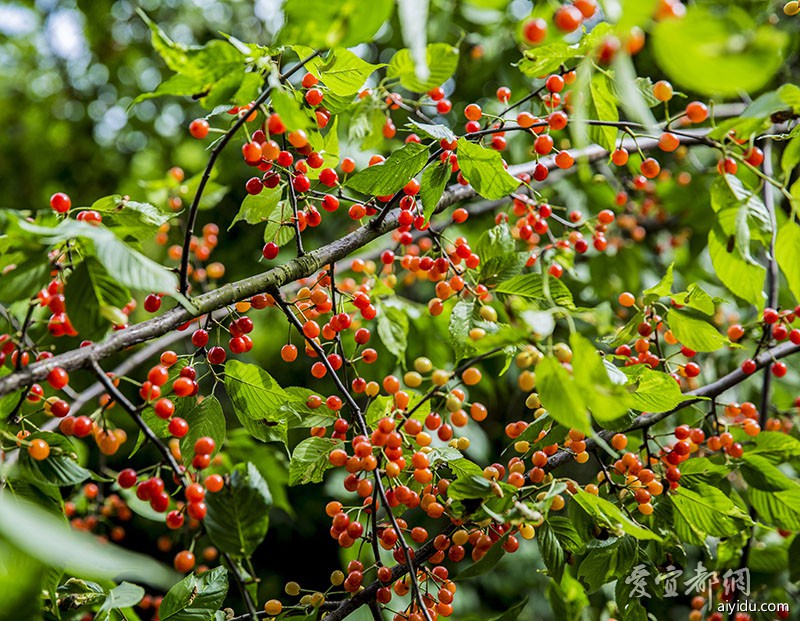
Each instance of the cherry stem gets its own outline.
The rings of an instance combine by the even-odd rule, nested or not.
[[[105,387],[109,394],[131,417],[144,435],[157,449],[161,454],[164,460],[173,471],[184,487],[190,483],[188,476],[185,471],[172,454],[170,450],[145,422],[136,406],[128,400],[126,396],[114,385],[113,381],[104,371],[96,360],[91,359],[90,364],[100,383]]]
[[[409,547],[389,503],[381,477],[379,465],[374,472],[375,488],[392,526],[398,536],[398,542],[403,552],[410,573],[412,592],[421,612],[427,621],[432,621],[427,607],[424,603],[417,579],[413,553]],[[372,434],[367,424],[361,409],[332,366],[320,344],[314,339],[306,340],[317,354],[337,388],[348,404],[360,433],[368,437]],[[277,304],[288,320],[298,331],[302,335],[304,330],[302,325],[282,296],[278,288],[274,288],[270,292]],[[371,509],[373,513],[377,513],[378,508],[373,504]],[[377,533],[373,531],[372,536],[377,538]]]

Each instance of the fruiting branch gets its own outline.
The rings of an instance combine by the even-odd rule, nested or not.
[[[191,247],[191,243],[200,202],[206,186],[211,177],[212,171],[219,156],[230,141],[245,124],[250,114],[269,99],[272,89],[270,84],[260,94],[239,116],[232,126],[222,137],[212,150],[188,213],[180,265],[180,278],[179,290],[181,294],[186,295],[188,288],[188,266]],[[320,49],[311,54],[279,77],[280,82],[284,82],[321,53]]]
[[[68,371],[91,366],[93,360],[98,361],[132,346],[161,336],[197,317],[275,287],[279,288],[298,279],[306,278],[333,262],[339,261],[376,239],[398,227],[398,214],[395,209],[378,227],[369,223],[333,242],[265,272],[224,285],[217,289],[192,298],[193,312],[179,306],[157,317],[113,333],[100,343],[69,351],[49,359],[33,363],[0,379],[0,397],[45,379],[51,368],[60,367]],[[434,212],[440,213],[454,204],[474,198],[477,194],[470,186],[455,184],[446,189]],[[553,157],[544,158],[508,167],[512,175],[531,174],[539,162],[551,170],[557,169]],[[573,153],[576,160],[596,161],[607,157],[609,151],[598,145],[592,145]],[[682,143],[695,144],[707,134],[709,130],[691,130],[679,138]],[[637,141],[638,147],[644,151],[656,149],[659,143],[656,138],[644,138]],[[629,138],[623,141],[623,146],[634,148],[634,141]]]

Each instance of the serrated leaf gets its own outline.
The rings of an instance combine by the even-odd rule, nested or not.
[[[271,94],[271,104],[275,111],[287,127],[294,129],[307,129],[315,126],[311,118],[307,109],[304,109],[293,91],[283,88],[275,88]]]
[[[546,356],[536,365],[536,387],[544,406],[552,418],[568,428],[575,428],[587,434],[591,434],[591,427],[590,420],[587,414],[587,406],[580,393],[575,390],[574,383],[568,372],[555,357]]]
[[[53,228],[33,225],[20,220],[16,223],[26,232],[36,236],[45,244],[54,245],[73,239],[83,239],[91,243],[90,248],[111,277],[121,284],[130,288],[151,292],[161,292],[173,296],[177,287],[177,277],[174,273],[130,247],[119,239],[108,229],[73,220],[65,220]]]
[[[589,515],[594,517],[611,530],[619,529],[623,532],[639,540],[651,540],[660,541],[661,537],[652,531],[636,522],[622,511],[618,506],[607,500],[580,490],[573,497]]]
[[[553,278],[546,278],[537,273],[529,273],[511,278],[502,283],[495,289],[496,293],[518,296],[533,300],[549,301],[547,295],[557,305],[574,311],[575,306],[571,292],[561,280]],[[545,308],[550,304],[543,304]]]
[[[207,494],[206,500],[208,511],[204,521],[204,525],[212,541],[219,549],[236,557],[250,556],[264,539],[269,526],[269,511],[272,506],[272,497],[266,482],[252,462],[237,464],[230,474],[230,481],[219,492]]]
[[[409,320],[407,314],[402,310],[396,307],[385,305],[381,305],[377,318],[377,331],[382,343],[390,353],[397,357],[402,366],[406,363],[404,358],[407,345],[407,340],[409,332]]]
[[[348,187],[371,196],[390,196],[402,188],[423,169],[428,159],[428,147],[419,143],[411,142],[396,150],[383,162],[369,167],[355,174],[345,182]]]
[[[559,42],[539,46],[525,51],[524,58],[516,65],[525,76],[537,78],[553,72],[559,69],[561,65],[574,58],[580,54],[580,50]]]
[[[97,340],[105,334],[112,325],[105,317],[104,307],[123,308],[131,299],[131,295],[127,288],[116,282],[108,273],[101,263],[89,255],[70,274],[65,287],[65,302],[68,315],[72,324],[83,339]]]
[[[462,137],[458,141],[457,153],[460,170],[464,178],[478,194],[488,199],[500,199],[507,196],[519,187],[520,180],[511,175],[504,167],[501,156],[498,152],[469,141]]]
[[[743,527],[752,523],[748,515],[737,506],[718,488],[708,485],[699,485],[692,489],[678,487],[669,497],[672,505],[675,531],[681,539],[694,545],[703,545],[707,536],[722,537],[730,537],[740,532]]]
[[[357,93],[371,74],[380,67],[385,66],[383,63],[375,65],[364,60],[346,48],[337,48],[332,50],[324,62],[315,63],[311,71],[328,87],[332,93],[341,96],[347,96]]]
[[[50,455],[45,459],[40,461],[32,458],[26,449],[20,451],[19,461],[22,472],[25,478],[30,481],[41,485],[61,487],[79,484],[91,476],[91,472],[78,464],[75,458],[75,448],[69,438],[49,431],[38,431],[28,436],[27,440],[41,439],[46,441],[51,449]]]
[[[448,126],[441,124],[432,124],[420,123],[410,119],[408,125],[413,129],[425,136],[438,141],[444,140],[448,142],[452,142],[458,140],[455,134]]]
[[[209,437],[214,440],[215,446],[211,455],[212,459],[220,450],[224,443],[226,435],[226,420],[220,404],[216,397],[212,395],[207,397],[186,412],[182,412],[182,416],[189,425],[189,431],[180,441],[181,455],[185,463],[190,464],[195,455],[194,448],[195,442],[202,437]]]
[[[274,441],[287,442],[287,413],[281,409],[291,398],[266,371],[255,365],[229,359],[225,367],[225,387],[239,421],[254,437],[265,442]]]
[[[331,438],[309,437],[300,442],[294,450],[291,457],[289,473],[289,486],[321,482],[326,471],[332,467],[329,460],[330,453],[336,448],[341,446],[343,442]]]
[[[786,433],[770,431],[763,431],[751,440],[752,444],[748,443],[746,447],[746,455],[758,455],[763,457],[775,464],[777,464],[800,457],[800,440]]]
[[[227,570],[223,567],[217,567],[211,570],[197,574],[191,574],[173,586],[164,597],[159,609],[159,620],[164,621],[211,621],[223,604],[228,588]]]
[[[443,194],[452,171],[452,166],[449,158],[443,162],[440,160],[425,168],[422,174],[420,188],[419,198],[422,204],[425,222],[429,222]]]
[[[145,594],[145,590],[140,586],[124,581],[108,592],[95,618],[97,620],[107,618],[111,610],[131,607],[136,605],[141,601]]]
[[[672,376],[666,373],[650,369],[644,365],[636,365],[632,367],[623,367],[618,369],[629,378],[630,383],[627,387],[633,400],[632,407],[640,411],[653,412],[662,412],[667,411],[675,407],[683,401],[684,397],[679,385]]]
[[[800,488],[796,484],[789,489],[777,491],[766,491],[752,488],[747,492],[747,497],[757,514],[759,521],[776,528],[794,531],[800,529]]]
[[[734,237],[725,234],[719,225],[715,225],[709,233],[708,246],[712,263],[718,278],[728,289],[738,297],[756,306],[759,310],[763,308],[765,299],[763,289],[766,273],[764,266],[750,264],[732,243]]]
[[[589,89],[590,96],[588,101],[587,112],[590,119],[614,122],[619,121],[619,113],[616,102],[616,98],[611,90],[611,83],[608,77],[600,73],[595,73],[591,78]],[[589,126],[589,136],[591,140],[609,151],[613,152],[618,131],[616,127],[602,126]]]
[[[721,334],[712,325],[701,319],[692,316],[678,309],[671,309],[667,315],[667,321],[674,335],[681,343],[698,352],[706,352],[715,351],[729,344],[729,339]]]
[[[239,211],[231,223],[229,229],[237,222],[243,220],[249,224],[258,224],[268,220],[276,220],[275,214],[283,194],[284,185],[279,185],[274,188],[265,188],[257,195],[247,194],[243,200]]]
[[[403,88],[416,93],[425,93],[433,88],[440,86],[449,79],[457,68],[459,56],[459,49],[445,43],[433,43],[426,46],[426,59],[429,72],[427,78],[423,82],[417,75],[416,66],[410,50],[406,48],[398,50],[391,59],[387,69],[387,77],[391,79],[398,79]]]

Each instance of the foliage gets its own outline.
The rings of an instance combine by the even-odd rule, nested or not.
[[[752,572],[753,592],[733,594],[767,603],[788,601],[796,591],[800,505],[797,370],[782,360],[800,352],[799,87],[794,85],[798,3],[788,2],[779,16],[768,3],[642,1],[519,4],[496,0],[420,4],[417,24],[410,3],[286,0],[276,22],[256,23],[246,2],[211,3],[208,16],[152,3],[136,14],[126,2],[68,3],[61,10],[11,8],[19,18],[45,19],[47,32],[86,20],[85,38],[73,37],[77,52],[43,48],[37,26],[5,40],[1,115],[37,140],[3,137],[0,171],[11,190],[0,214],[0,558],[0,618],[216,620],[254,616],[334,621],[368,619],[382,609],[395,620],[577,618],[722,618],[715,607],[728,583],[673,597],[664,585],[665,572],[703,566],[723,577],[743,568]]]

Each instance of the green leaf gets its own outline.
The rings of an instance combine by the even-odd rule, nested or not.
[[[274,188],[265,188],[257,195],[247,194],[243,200],[239,211],[231,223],[229,229],[237,222],[243,220],[249,224],[258,224],[268,220],[272,219],[282,197],[284,186],[280,184]]]
[[[772,231],[772,223],[770,214],[760,196],[748,188],[734,175],[727,174],[717,178],[712,185],[710,195],[712,208],[718,213],[718,223],[725,234],[734,236],[737,248],[746,261],[752,264],[756,263],[750,253],[751,237],[763,244],[767,244],[771,241]]]
[[[225,367],[225,387],[239,421],[254,437],[265,442],[278,441],[286,444],[288,427],[286,414],[281,408],[290,400],[289,396],[269,374],[258,366],[241,362],[237,360],[229,360]]]
[[[735,245],[733,236],[726,235],[722,230],[719,225],[715,225],[709,233],[708,246],[712,264],[720,281],[733,293],[738,297],[754,305],[760,310],[764,305],[763,285],[765,280],[766,272],[765,268],[759,265],[754,265],[745,260]]]
[[[95,618],[96,620],[107,619],[111,610],[127,608],[137,605],[141,601],[145,594],[145,590],[140,586],[124,581],[108,592]]]
[[[250,462],[236,464],[230,475],[230,481],[220,491],[206,496],[208,511],[204,524],[210,538],[219,549],[236,557],[250,556],[264,539],[269,526],[269,511],[272,506],[272,498],[266,482],[254,464]]]
[[[794,296],[796,301],[800,302],[800,226],[790,218],[783,223],[778,230],[775,248],[775,257],[780,268],[786,278],[789,288]]]
[[[451,129],[445,125],[441,124],[430,124],[420,123],[413,120],[409,120],[408,126],[423,135],[438,141],[444,140],[448,142],[452,142],[457,140],[457,137]]]
[[[407,340],[409,332],[409,322],[408,315],[402,310],[396,307],[383,304],[380,308],[377,318],[377,331],[381,341],[388,351],[398,358],[402,365],[406,363],[404,358],[407,345]]]
[[[630,382],[627,387],[631,392],[632,407],[640,411],[653,412],[662,412],[670,410],[682,402],[684,398],[679,385],[672,376],[666,373],[650,369],[644,365],[636,365],[631,367],[623,367],[619,369],[629,378]]]
[[[754,488],[749,489],[747,497],[757,514],[760,521],[776,528],[794,531],[800,530],[800,487],[795,485],[789,489],[778,491],[765,491]]]
[[[429,222],[434,213],[439,202],[443,194],[452,172],[452,166],[449,158],[443,162],[439,160],[425,168],[422,174],[420,188],[419,199],[422,204],[425,222]]]
[[[580,393],[575,389],[575,385],[568,372],[555,357],[546,356],[536,365],[536,386],[543,404],[552,418],[567,427],[577,429],[591,435],[591,424],[586,412],[586,405]]]
[[[789,39],[788,34],[767,24],[756,26],[754,20],[744,9],[737,6],[726,6],[724,11],[715,11],[710,6],[690,5],[683,19],[669,19],[658,21],[652,33],[652,45],[656,61],[674,83],[682,87],[706,96],[736,96],[743,92],[751,93],[765,86],[783,65],[785,49]]]
[[[195,455],[194,448],[195,442],[202,437],[211,437],[214,441],[215,447],[211,457],[217,454],[221,449],[226,437],[226,420],[219,402],[213,395],[204,399],[181,416],[189,425],[189,431],[180,441],[181,454],[184,462],[190,465]]]
[[[712,315],[715,313],[717,304],[724,302],[724,300],[712,296],[707,293],[696,283],[691,283],[686,291],[675,294],[671,296],[671,300],[676,304],[693,309],[697,310],[707,315]]]
[[[46,441],[51,447],[51,453],[46,459],[39,461],[32,458],[26,450],[20,450],[19,461],[24,477],[30,481],[41,485],[62,487],[79,484],[91,476],[91,472],[79,465],[75,459],[75,448],[69,438],[52,432],[44,431],[39,431],[28,436],[27,440],[41,439]]]
[[[617,108],[616,98],[612,91],[611,81],[605,74],[595,73],[591,78],[589,89],[590,96],[587,103],[587,114],[590,119],[615,122],[619,120],[619,112]],[[609,151],[613,152],[618,131],[616,127],[600,126],[589,126],[589,136],[591,140]]]
[[[715,351],[729,344],[729,339],[721,334],[712,325],[701,319],[693,317],[678,309],[671,309],[667,315],[667,321],[671,330],[679,342],[696,351],[701,352]]]
[[[53,246],[71,239],[79,238],[90,242],[91,246],[87,250],[93,249],[95,256],[105,268],[109,276],[122,285],[133,289],[152,292],[161,292],[173,296],[177,287],[177,276],[168,269],[136,251],[116,237],[112,231],[104,227],[93,226],[86,223],[73,220],[64,220],[57,226],[52,228],[33,225],[20,220],[17,225],[26,232],[35,235],[44,243]]]
[[[159,620],[164,621],[210,621],[215,618],[215,613],[221,608],[228,590],[227,570],[223,567],[219,567],[199,574],[191,574],[173,586],[164,597],[159,610]]]
[[[645,304],[649,304],[663,297],[670,296],[674,279],[673,273],[674,263],[671,263],[662,279],[658,284],[643,291],[645,298]]]
[[[279,115],[286,127],[297,129],[308,129],[315,126],[308,109],[303,107],[295,91],[292,91],[287,88],[275,88],[271,94],[271,104],[275,111]]]
[[[74,327],[82,338],[96,341],[103,336],[112,325],[106,317],[112,316],[114,311],[121,316],[115,323],[127,323],[126,317],[121,310],[132,299],[129,291],[110,277],[103,265],[93,257],[89,256],[74,269],[67,280],[65,291],[66,310]]]
[[[351,47],[361,43],[370,42],[381,27],[392,15],[394,4],[391,0],[374,0],[367,11],[359,0],[289,0],[283,5],[284,17],[284,26],[278,37],[278,42],[286,44],[302,44],[314,48]]]
[[[478,499],[487,499],[492,498],[495,494],[495,488],[490,481],[486,479],[481,475],[474,474],[464,477],[459,477],[448,486],[447,494],[448,498],[455,500]]]
[[[588,550],[578,569],[578,577],[580,581],[588,586],[588,592],[595,592],[604,585],[625,575],[633,565],[637,557],[637,545],[635,540],[631,537],[626,536],[621,538],[611,538]]]
[[[535,47],[524,52],[524,58],[516,65],[525,76],[536,78],[543,76],[558,70],[565,63],[580,54],[580,50],[560,42],[556,42]]]
[[[537,535],[536,539],[542,559],[547,569],[550,576],[555,580],[560,581],[563,574],[566,561],[566,555],[562,546],[548,522],[544,522],[537,530]]]
[[[615,422],[628,414],[628,410],[633,406],[633,400],[625,386],[612,381],[597,349],[587,339],[576,332],[570,336],[570,343],[573,353],[573,373],[575,389],[582,395],[594,419],[603,428],[616,428]]]
[[[355,174],[345,184],[355,190],[371,196],[390,196],[402,188],[423,169],[428,159],[428,147],[419,143],[411,142],[396,150],[383,162],[369,167]]]
[[[310,69],[328,88],[333,93],[340,96],[348,96],[357,93],[370,75],[385,64],[375,65],[365,61],[349,50],[344,48],[337,48],[332,50],[324,62],[315,63]]]
[[[680,467],[681,475],[681,485],[694,489],[702,485],[708,485],[717,486],[721,480],[727,476],[731,471],[731,467],[725,465],[717,464],[704,457],[699,458],[694,458],[681,463]]]
[[[781,169],[785,183],[789,180],[791,173],[798,164],[800,164],[800,137],[796,136],[788,141],[781,156]]]
[[[561,280],[553,278],[547,278],[537,273],[529,273],[511,278],[502,283],[495,289],[496,293],[519,296],[528,299],[548,302],[548,295],[554,304],[571,310],[576,309],[571,292]],[[542,307],[546,308],[551,305],[546,303]]]
[[[747,513],[733,503],[727,495],[716,487],[708,485],[698,485],[693,489],[679,487],[669,495],[673,510],[675,532],[683,540],[694,545],[703,545],[707,536],[722,537],[733,536],[752,523]]]
[[[560,581],[550,580],[545,594],[554,613],[556,619],[583,619],[585,609],[590,605],[584,588],[579,581],[572,577],[568,569],[563,572]]]
[[[775,464],[782,463],[800,457],[800,441],[792,436],[781,432],[763,431],[756,436],[751,440],[752,444],[748,443],[745,450],[747,455],[758,455],[763,457]]]
[[[605,499],[588,493],[580,489],[572,498],[588,513],[603,525],[613,531],[621,531],[639,540],[651,540],[660,541],[661,537],[652,531],[636,522],[626,514],[616,505]]]
[[[426,46],[426,56],[429,73],[428,78],[423,82],[417,77],[416,64],[409,49],[404,48],[397,51],[392,58],[387,69],[387,77],[391,79],[399,79],[400,85],[411,92],[420,93],[425,93],[433,88],[440,86],[450,78],[457,68],[459,56],[458,48],[442,43],[433,43]]]
[[[326,471],[332,467],[329,460],[330,453],[336,448],[342,445],[342,441],[329,438],[317,437],[313,436],[305,439],[296,446],[291,456],[289,475],[289,486],[321,482]]]
[[[169,588],[177,578],[177,574],[167,567],[147,556],[129,551],[110,543],[100,543],[94,535],[71,529],[62,516],[55,516],[44,509],[15,497],[9,491],[0,491],[0,542],[4,539],[13,542],[15,547],[48,566],[62,568],[72,575],[92,579],[118,579],[122,577],[164,589]]]
[[[469,337],[469,332],[473,326],[473,316],[475,312],[475,302],[471,300],[459,300],[453,308],[451,312],[449,324],[449,330],[450,344],[454,351],[457,360],[464,358],[470,352],[474,350]]]
[[[778,491],[791,489],[797,486],[797,482],[788,477],[769,460],[761,456],[749,453],[742,456],[742,462],[740,469],[745,480],[750,486],[760,490],[769,491]]]
[[[487,199],[499,199],[504,198],[519,187],[520,180],[511,175],[504,167],[500,153],[469,141],[462,137],[458,141],[457,153],[461,173],[477,193]]]

